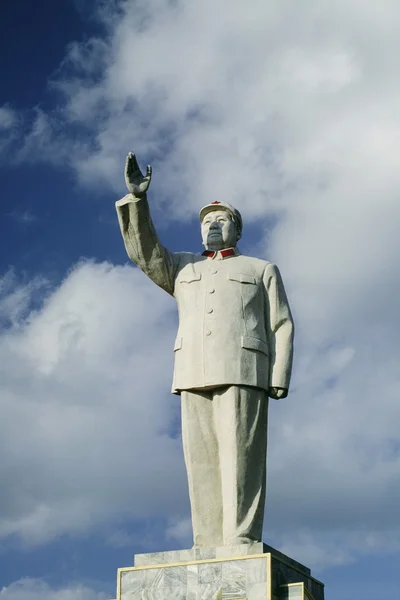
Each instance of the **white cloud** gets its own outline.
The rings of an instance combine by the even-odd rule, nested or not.
[[[17,112],[13,109],[6,105],[2,105],[4,106],[0,106],[0,158],[6,157],[6,160],[9,160],[9,156],[6,156],[6,153],[9,149],[12,143],[16,140],[18,136],[16,127],[19,120]]]
[[[63,117],[69,125],[79,123],[94,134],[94,146],[82,145],[83,155],[70,157],[82,181],[94,183],[106,181],[117,187],[122,185],[121,172],[124,154],[133,147],[145,163],[150,156],[155,160],[155,191],[175,197],[177,206],[184,196],[192,211],[205,198],[216,193],[234,199],[251,217],[285,206],[290,186],[302,184],[299,192],[318,192],[332,169],[344,169],[349,160],[358,164],[373,143],[371,158],[386,146],[390,132],[394,138],[398,92],[392,71],[397,65],[384,54],[383,31],[393,43],[398,44],[396,32],[391,25],[390,3],[373,12],[359,7],[357,2],[340,2],[320,10],[318,2],[310,0],[300,6],[295,2],[252,2],[251,7],[238,1],[204,2],[170,2],[154,0],[148,2],[120,2],[124,10],[122,19],[112,21],[107,40],[93,39],[84,44],[72,44],[58,79],[52,82],[66,95]]]
[[[183,547],[191,547],[192,538],[192,524],[190,518],[186,518],[171,522],[168,526],[166,530],[166,538],[178,541],[182,544]]]
[[[170,315],[173,305],[165,293],[153,295],[151,286],[140,272],[129,267],[113,267],[107,264],[83,263],[74,268],[59,288],[47,291],[47,297],[40,309],[28,311],[29,302],[42,300],[43,293],[38,296],[38,285],[4,285],[3,316],[8,308],[11,326],[2,332],[0,340],[1,387],[0,398],[0,434],[2,454],[0,469],[3,491],[0,501],[0,537],[16,534],[27,544],[41,543],[63,533],[72,534],[93,529],[104,531],[113,523],[186,511],[183,465],[179,441],[170,436],[172,420],[178,409],[178,400],[168,395],[172,360],[173,326]]]
[[[0,106],[0,130],[6,130],[11,128],[16,123],[17,119],[17,114],[14,110],[7,106]]]
[[[19,212],[17,211],[12,211],[6,215],[10,217],[16,222],[23,227],[27,227],[31,225],[37,221],[37,217],[28,209]]]
[[[51,116],[39,111],[19,158],[30,159],[32,147],[45,159],[68,164],[83,185],[107,186],[123,194],[123,155],[134,148],[141,163],[154,162],[151,203],[158,209],[168,204],[166,215],[179,220],[195,214],[202,203],[216,197],[230,200],[242,210],[246,225],[271,218],[277,223],[258,246],[258,252],[280,264],[297,322],[297,350],[293,390],[288,400],[271,406],[269,482],[270,524],[265,531],[287,545],[288,530],[299,546],[313,547],[330,561],[333,531],[340,531],[342,561],[367,547],[364,531],[398,549],[399,457],[399,336],[398,301],[400,286],[397,252],[400,211],[399,139],[398,6],[394,0],[367,5],[356,0],[341,0],[322,7],[318,0],[260,2],[235,0],[178,2],[140,0],[119,3],[121,10],[108,15],[107,36],[72,46],[53,83],[64,95],[64,104]],[[171,405],[166,399],[171,361],[164,363],[173,333],[167,298],[133,270],[88,264],[75,269],[45,307],[5,337],[7,395],[3,395],[7,416],[25,435],[11,441],[12,468],[21,474],[3,505],[2,533],[15,532],[36,539],[60,531],[90,527],[87,506],[92,506],[93,523],[107,516],[172,510],[173,501],[165,470],[179,482],[176,497],[184,506],[179,443],[159,434],[169,421]],[[185,540],[185,515],[176,514],[167,534]],[[128,461],[142,452],[143,463]],[[21,508],[10,499],[23,498]]]
[[[54,589],[42,580],[38,579],[24,578],[0,589],[0,597],[4,600],[107,600],[107,596],[103,593],[96,592],[88,587],[78,584],[74,584],[65,588]]]

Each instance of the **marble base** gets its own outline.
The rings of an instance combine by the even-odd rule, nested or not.
[[[188,550],[135,555],[134,567],[118,569],[117,600],[324,600],[324,585],[312,577],[310,569],[265,544],[256,543],[230,547],[210,548],[195,548]]]

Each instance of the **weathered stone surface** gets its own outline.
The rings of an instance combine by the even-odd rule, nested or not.
[[[118,576],[119,580],[117,600],[281,600],[324,600],[324,585],[312,577],[309,569],[296,561],[261,543],[255,543],[231,547],[194,549],[170,552],[135,555],[135,566],[119,570]],[[222,552],[225,556],[217,556]],[[262,552],[267,549],[272,551]]]
[[[183,562],[190,562],[198,560],[228,558],[259,554],[271,553],[273,557],[286,563],[294,569],[307,575],[311,574],[310,569],[279,551],[268,545],[261,542],[255,542],[250,544],[244,544],[231,546],[209,547],[205,547],[163,552],[154,553],[138,554],[134,555],[134,566],[139,566],[160,565]]]

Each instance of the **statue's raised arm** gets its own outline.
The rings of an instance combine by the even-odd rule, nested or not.
[[[147,200],[147,191],[151,182],[152,172],[151,165],[147,166],[146,175],[143,175],[139,167],[135,154],[130,152],[126,158],[125,167],[125,180],[129,193],[116,203],[116,208],[120,227],[127,253],[131,260],[158,285],[170,294],[174,292],[174,275],[176,268],[173,254],[161,244],[152,221]]]

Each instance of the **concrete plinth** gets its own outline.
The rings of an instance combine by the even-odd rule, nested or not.
[[[246,545],[215,548],[199,548],[178,551],[136,555],[133,567],[118,569],[117,600],[324,600],[324,585],[311,576],[310,569],[268,546],[261,543]]]

